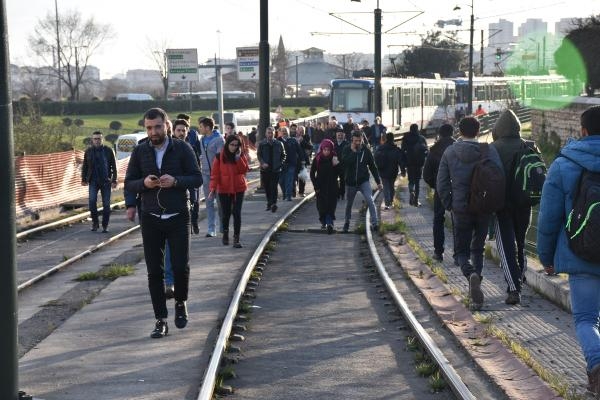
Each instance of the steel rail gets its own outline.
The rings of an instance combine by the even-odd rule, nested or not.
[[[428,333],[418,321],[397,289],[394,283],[388,274],[382,262],[375,245],[370,227],[370,213],[367,208],[365,219],[365,223],[367,240],[370,252],[379,273],[387,289],[406,320],[409,324],[429,354],[438,365],[442,374],[454,393],[462,400],[475,400],[476,398],[470,391],[447,359]],[[381,192],[378,191],[373,196],[374,201]]]
[[[211,355],[210,361],[203,378],[197,400],[212,400],[219,367],[224,353],[226,349],[228,340],[231,334],[234,320],[237,314],[238,308],[247,284],[250,278],[251,274],[266,246],[281,225],[300,207],[315,196],[314,192],[309,194],[275,222],[265,234],[247,264],[236,288],[226,314],[221,325],[220,332]]]

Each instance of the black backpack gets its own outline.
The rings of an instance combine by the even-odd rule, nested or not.
[[[419,135],[418,141],[411,146],[407,146],[406,151],[407,166],[414,166],[421,167],[424,165],[426,157],[428,153],[428,148],[425,140]]]
[[[567,223],[565,227],[568,243],[572,252],[580,258],[592,263],[600,264],[600,173],[589,171],[572,159],[566,156],[561,153],[560,155],[570,160],[581,167],[582,171],[574,193],[573,207],[567,218]]]
[[[522,141],[520,150],[515,155],[512,166],[512,179],[510,183],[510,198],[516,207],[531,207],[539,204],[542,190],[547,174],[547,170],[546,165],[540,153],[533,142]]]
[[[490,158],[489,153],[489,144],[480,142],[479,146],[481,155],[474,168],[471,179],[468,208],[469,212],[477,214],[491,214],[498,210],[504,208],[506,192],[505,194],[506,181],[503,169]]]

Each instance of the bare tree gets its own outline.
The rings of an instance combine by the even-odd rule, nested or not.
[[[169,46],[166,40],[158,41],[154,41],[148,38],[147,39],[148,58],[151,58],[157,67],[161,78],[161,82],[163,89],[163,99],[167,100],[169,83],[168,80],[168,67],[167,62],[166,51]]]
[[[48,79],[47,74],[42,73],[40,68],[24,67],[24,71],[21,88],[21,93],[33,101],[42,101],[49,93]]]
[[[368,67],[368,63],[366,63],[364,59],[362,54],[354,53],[347,54],[339,54],[334,56],[337,64],[343,68],[345,76],[343,77],[348,77],[352,76],[352,72]]]
[[[52,14],[48,13],[45,18],[39,20],[34,32],[29,38],[29,43],[36,55],[43,59],[46,65],[51,65],[50,70],[54,77],[60,79],[66,86],[69,92],[69,100],[79,100],[79,89],[86,79],[85,73],[91,57],[105,41],[114,35],[110,25],[98,23],[91,17],[85,21],[80,12],[75,10],[59,14],[58,22]],[[55,42],[58,25],[58,43]]]

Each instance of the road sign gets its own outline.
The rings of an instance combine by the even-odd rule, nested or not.
[[[522,55],[522,60],[535,60],[537,59],[537,55],[536,54],[526,53]]]
[[[167,49],[166,52],[168,78],[170,82],[176,82],[197,81],[199,80],[198,71],[198,64],[197,49]]]
[[[237,59],[238,69],[238,80],[252,80],[257,81],[259,78],[259,47],[244,47],[242,48],[236,48]]]

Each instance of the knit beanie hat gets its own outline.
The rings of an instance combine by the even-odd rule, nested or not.
[[[520,122],[518,118],[512,110],[506,109],[500,116],[495,125],[493,129],[493,136],[498,138],[503,137],[520,137],[520,132],[521,126]]]

